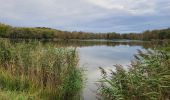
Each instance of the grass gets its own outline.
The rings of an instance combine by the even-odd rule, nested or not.
[[[111,71],[111,74],[107,74],[105,70],[101,68],[102,74],[102,79],[99,80],[99,84],[98,93],[100,99],[105,100],[169,100],[170,96],[170,57],[167,52],[161,51],[150,51],[148,50],[147,52],[143,52],[139,51],[139,54],[135,56],[136,60],[130,65],[128,71],[124,69],[122,65],[115,65],[116,69],[115,71]]]
[[[170,40],[164,40],[163,46],[162,44],[159,48],[161,50],[163,50],[169,52],[170,50]]]
[[[44,45],[40,42],[25,42],[13,43],[8,40],[2,40],[1,38],[0,43],[0,99],[5,100],[55,100],[75,100],[80,99],[80,91],[81,93],[83,79],[82,70],[77,66],[78,62],[76,50],[72,48],[57,48],[53,45],[48,44]]]

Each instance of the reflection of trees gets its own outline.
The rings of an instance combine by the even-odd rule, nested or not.
[[[155,48],[157,46],[163,46],[161,45],[166,44],[170,42],[168,41],[155,41],[157,40],[153,41],[126,41],[128,42],[124,41],[112,41],[110,40],[106,41],[108,40],[102,41],[92,41],[86,40],[88,41],[80,40],[58,40],[54,41],[48,40],[39,40],[41,41],[45,44],[49,44],[48,43],[55,45],[57,47],[80,47],[95,46],[100,46],[104,45],[109,46],[114,46],[112,47],[121,45],[134,46],[141,46],[146,49],[151,48]],[[24,39],[24,41],[23,39],[17,40],[19,39],[15,40],[13,40],[15,39],[11,40],[11,42],[15,42],[14,43],[23,41],[28,42],[33,41],[35,40],[31,40],[27,39],[29,40]]]
[[[51,43],[55,44],[57,46],[68,47],[72,46],[73,47],[80,47],[95,46],[100,46],[104,45],[109,46],[114,46],[112,47],[121,45],[134,46],[141,46],[146,49],[149,48],[153,48],[156,46],[154,45],[159,45],[163,43],[161,43],[157,42],[159,43],[147,42],[140,41],[132,42],[120,42],[106,41],[56,41]]]

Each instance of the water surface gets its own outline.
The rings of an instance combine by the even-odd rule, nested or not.
[[[73,40],[65,41],[67,40],[62,41],[58,40],[60,41],[55,41],[51,42],[50,40],[50,45],[51,43],[55,45],[57,46],[55,47],[72,47],[77,48],[79,59],[79,66],[85,69],[85,78],[87,79],[83,91],[82,96],[83,100],[97,100],[96,97],[97,86],[96,85],[97,81],[101,78],[100,76],[101,74],[99,68],[100,67],[101,67],[108,71],[115,68],[114,65],[119,64],[123,65],[125,67],[124,68],[128,69],[127,65],[129,65],[132,59],[133,61],[134,57],[134,56],[140,48],[141,49],[147,48],[153,46],[151,45],[150,45],[146,42],[141,41],[121,40]],[[44,43],[49,43],[45,41]]]
[[[96,97],[96,93],[97,89],[96,82],[97,81],[100,79],[100,75],[101,75],[100,71],[98,67],[102,67],[107,70],[109,71],[110,69],[114,70],[114,65],[119,64],[123,65],[124,67],[124,68],[128,69],[128,66],[133,58],[134,60],[134,55],[138,53],[136,52],[141,49],[143,49],[143,46],[138,44],[136,45],[132,45],[131,43],[127,44],[129,43],[124,44],[112,42],[113,43],[105,44],[98,45],[84,46],[78,47],[79,59],[79,66],[82,67],[86,70],[85,73],[85,77],[87,78],[84,90],[83,91],[83,100],[97,100]],[[114,45],[111,45],[112,44]]]

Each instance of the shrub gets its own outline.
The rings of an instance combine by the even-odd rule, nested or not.
[[[116,71],[111,71],[111,76],[108,76],[104,69],[101,68],[103,73],[102,75],[102,79],[100,80],[99,91],[99,95],[103,98],[101,99],[112,100],[168,100],[170,97],[170,57],[166,52],[160,51],[150,51],[144,52],[146,53],[139,51],[139,54],[134,57],[136,57],[136,61],[132,62],[131,66],[130,66],[128,71],[124,69],[121,65],[116,65]]]
[[[0,85],[1,91],[9,91],[14,92],[12,91],[27,93],[33,95],[38,98],[41,99],[49,100],[53,99],[62,100],[66,98],[69,98],[69,100],[76,100],[73,98],[79,98],[76,96],[79,96],[82,86],[82,71],[78,68],[77,63],[78,63],[76,50],[72,48],[56,48],[54,45],[50,44],[43,45],[41,42],[33,41],[35,42],[28,41],[30,42],[24,42],[12,43],[8,40],[0,40],[0,72],[1,70],[0,77]]]

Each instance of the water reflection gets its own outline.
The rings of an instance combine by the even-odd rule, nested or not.
[[[96,82],[100,77],[100,71],[98,67],[102,67],[107,70],[114,69],[114,67],[113,65],[117,64],[121,64],[125,66],[130,64],[130,61],[134,59],[134,56],[132,55],[136,54],[138,49],[142,49],[142,46],[138,46],[120,45],[111,46],[105,45],[100,45],[96,46],[80,47],[78,48],[80,60],[80,66],[81,66],[85,67],[87,71],[86,72],[87,81],[86,86],[83,92],[83,96],[84,100],[96,100],[96,95],[95,91],[97,90]]]
[[[86,69],[85,73],[87,78],[87,82],[84,90],[83,91],[83,99],[86,100],[96,100],[96,95],[95,91],[97,90],[97,86],[95,85],[96,81],[100,78],[100,72],[98,67],[102,67],[107,70],[112,69],[114,70],[114,66],[112,65],[119,64],[123,65],[125,66],[130,64],[130,61],[134,59],[134,56],[132,55],[136,54],[138,49],[144,49],[151,48],[155,45],[150,45],[152,44],[151,42],[135,41],[110,41],[82,41],[74,40],[64,41],[60,40],[58,41],[50,41],[50,44],[52,44],[56,46],[57,47],[76,47],[78,51],[79,55],[79,59],[80,59],[79,63],[80,67],[82,67]],[[43,43],[48,45],[49,41],[42,41],[45,42]]]

